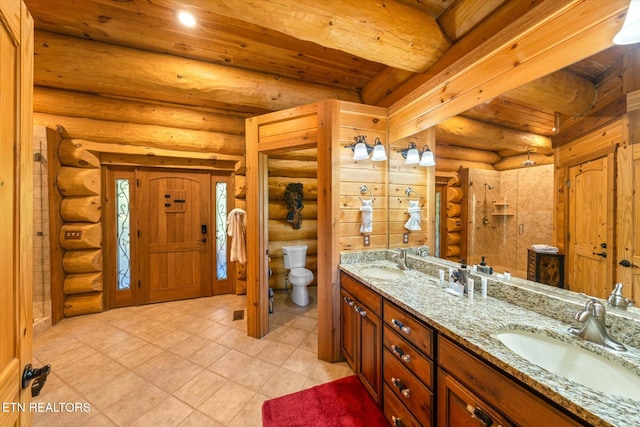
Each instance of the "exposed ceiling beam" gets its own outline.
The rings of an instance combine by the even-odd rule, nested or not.
[[[224,108],[230,111],[252,111],[258,113],[280,110],[332,98],[360,103],[360,98],[356,91],[302,82],[290,79],[172,56],[148,52],[87,40],[36,31],[35,38],[35,60],[34,83],[41,86],[61,88],[84,92],[113,95],[137,99],[143,99],[214,108]]]
[[[472,107],[552,72],[563,68],[579,60],[609,47],[613,36],[620,29],[628,1],[622,0],[611,0],[606,2],[570,0],[546,0],[515,21],[474,50],[439,73],[411,94],[389,108],[389,123],[390,141],[401,139],[433,126]]]
[[[561,70],[521,86],[511,91],[507,92],[504,96],[510,98],[536,106],[538,106],[570,116],[580,116],[587,113],[595,101],[597,93],[595,85],[591,81],[577,76],[566,71]]]
[[[186,4],[200,9],[204,11],[245,21],[279,31],[302,40],[310,41],[326,47],[341,50],[365,59],[413,72],[423,72],[430,68],[444,53],[450,47],[450,43],[432,16],[393,0],[379,2],[356,0],[342,0],[338,2],[300,2],[300,0],[237,0],[225,2],[213,2],[209,0],[188,0]],[[177,4],[172,0],[157,0],[163,4],[172,3]]]
[[[509,129],[462,117],[457,116],[445,120],[436,126],[436,138],[439,143],[443,143],[490,151],[511,150],[523,152],[532,151],[548,154],[553,152],[551,139],[545,136]]]

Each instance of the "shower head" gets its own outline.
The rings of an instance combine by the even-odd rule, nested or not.
[[[521,165],[526,166],[532,166],[536,164],[536,161],[530,159],[530,151],[528,151],[527,154],[527,160],[522,162],[521,161]]]
[[[490,184],[486,183],[485,182],[485,187],[490,190],[495,188],[494,187],[494,186]]]

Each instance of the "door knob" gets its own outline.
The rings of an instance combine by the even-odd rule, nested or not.
[[[31,387],[31,392],[33,398],[39,395],[41,390],[44,385],[49,374],[51,369],[51,365],[46,365],[41,368],[33,368],[31,364],[27,364],[23,372],[22,379],[22,388],[25,390],[33,379],[33,383]]]
[[[638,268],[638,266],[632,263],[628,260],[622,260],[618,263],[622,266],[627,267],[631,267]]]
[[[593,255],[599,256],[603,258],[606,258],[607,257],[607,253],[605,252],[595,253],[597,252],[592,252]]]

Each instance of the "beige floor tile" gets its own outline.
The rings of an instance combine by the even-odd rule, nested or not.
[[[131,427],[165,426],[174,426],[185,420],[194,410],[194,409],[174,397],[169,396],[154,407],[131,424]]]
[[[243,369],[252,359],[250,356],[232,349],[221,357],[208,368],[208,369],[225,377],[226,378],[231,378],[239,371]]]
[[[128,425],[137,419],[143,414],[150,410],[168,397],[167,393],[152,384],[148,384],[137,389],[131,392],[107,408],[102,412],[117,425]]]
[[[203,371],[202,373],[197,375],[178,390],[173,393],[173,395],[189,405],[193,407],[197,407],[210,397],[223,385],[227,382],[227,379],[211,371]]]
[[[147,343],[126,354],[121,357],[117,358],[117,361],[125,366],[130,369],[132,369],[147,362],[150,358],[151,359],[164,351],[163,349],[152,344]]]
[[[245,334],[243,338],[239,343],[234,346],[234,349],[251,356],[255,356],[260,353],[268,346],[269,342],[265,340],[257,339],[250,337],[246,336],[246,331],[239,331],[240,333]]]
[[[235,348],[236,345],[244,343],[247,339],[246,331],[241,331],[236,329],[230,328],[227,332],[215,339],[214,341],[220,344],[230,348]]]
[[[285,326],[281,331],[279,335],[276,336],[275,340],[280,342],[294,346],[298,347],[305,338],[308,332],[300,329]]]
[[[274,374],[261,388],[259,392],[272,398],[277,397],[295,392],[301,389],[307,378],[307,376],[299,374],[284,368],[280,367]]]
[[[346,362],[336,363],[330,363],[322,361],[318,361],[315,367],[311,372],[309,376],[313,378],[317,379],[323,382],[329,382],[349,375],[353,375],[353,372]]]
[[[174,341],[171,346],[167,348],[168,351],[184,358],[187,358],[208,345],[212,342],[209,340],[198,336],[191,335],[190,334],[188,338],[181,341]]]
[[[232,380],[253,390],[257,391],[265,382],[269,380],[272,375],[278,370],[278,366],[272,364],[258,359],[252,359],[244,368],[231,377]]]
[[[282,367],[294,372],[304,375],[309,376],[309,373],[313,371],[316,367],[319,362],[317,355],[309,351],[298,348],[293,352],[290,356],[282,365]]]
[[[300,343],[299,348],[309,351],[314,352],[312,353],[317,354],[318,342],[318,337],[317,333],[311,332],[303,339],[304,340]]]
[[[193,411],[184,421],[179,424],[179,427],[222,427],[225,425],[218,422],[199,411]]]
[[[86,393],[96,389],[102,386],[113,378],[122,374],[126,371],[126,368],[109,358],[97,352],[96,354],[89,356],[68,365],[57,370],[57,375],[66,383],[72,386],[81,393]]]
[[[265,347],[256,357],[261,360],[268,362],[275,365],[282,365],[294,351],[296,347],[286,344],[275,341],[268,341],[268,343]]]
[[[231,427],[254,427],[262,425],[262,406],[265,401],[269,399],[268,397],[259,393],[256,393],[232,420],[228,425]]]
[[[85,424],[86,426],[97,427],[115,427],[116,425],[107,417],[103,414],[95,414],[95,415],[88,419]]]
[[[41,394],[33,399],[33,403],[38,405],[36,410],[32,411],[34,426],[41,426],[45,427],[83,425],[91,418],[101,413],[97,409],[89,407],[78,410],[74,407],[60,406],[60,402],[80,403],[81,405],[87,401],[75,390],[66,384],[53,390],[46,390],[46,386],[42,389]]]
[[[153,383],[164,390],[171,393],[179,389],[195,376],[202,372],[205,369],[198,365],[169,352],[164,351],[143,365],[138,366],[136,371],[140,376]]]
[[[231,349],[215,342],[211,342],[199,350],[188,356],[189,360],[199,365],[204,367],[208,367],[211,365],[231,350]]]
[[[92,407],[102,411],[114,403],[121,399],[134,390],[141,389],[150,383],[132,371],[128,371],[106,383],[101,387],[85,394],[85,398],[91,403]]]
[[[113,359],[117,359],[124,356],[133,351],[134,351],[148,343],[146,341],[134,336],[130,335],[126,341],[118,343],[102,350],[102,353],[109,357]]]
[[[300,329],[304,330],[308,332],[313,330],[317,325],[317,320],[315,319],[303,316],[297,316],[297,317],[291,324],[291,326]]]
[[[166,350],[170,348],[175,346],[176,342],[183,341],[189,339],[192,335],[182,330],[178,329],[174,329],[169,332],[161,336],[154,338],[152,342],[156,345]]]
[[[214,340],[218,338],[233,328],[217,323],[212,326],[203,330],[199,331],[196,335],[210,340]]]
[[[208,399],[198,408],[200,411],[221,423],[227,424],[240,412],[256,392],[232,381],[228,381],[212,396]]]

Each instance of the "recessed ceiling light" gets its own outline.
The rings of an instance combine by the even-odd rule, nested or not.
[[[556,127],[552,127],[551,129],[553,132],[557,131],[557,128]]]
[[[196,21],[194,16],[190,13],[185,11],[182,11],[178,13],[178,20],[184,25],[188,27],[193,27],[196,25]]]

